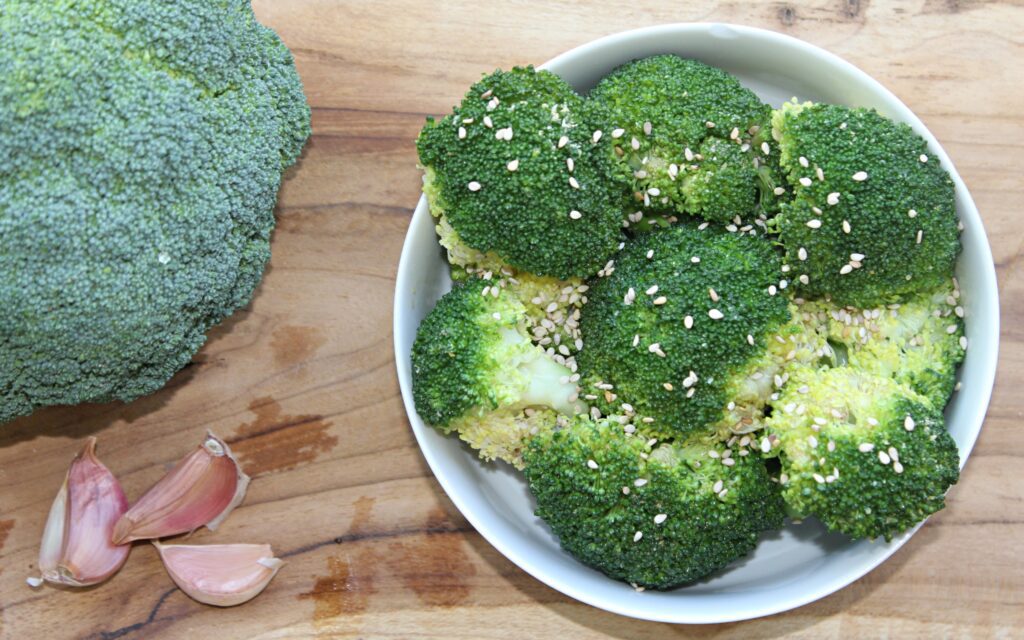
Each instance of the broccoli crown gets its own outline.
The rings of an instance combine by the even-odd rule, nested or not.
[[[539,347],[531,343],[525,329],[527,310],[515,296],[505,294],[494,297],[486,280],[474,278],[456,286],[440,300],[419,326],[412,353],[414,403],[424,420],[445,432],[459,430],[471,423],[485,421],[491,417],[503,421],[528,407],[550,407],[567,414],[576,411],[576,385],[568,380],[572,371],[553,360]]]
[[[495,72],[474,85],[455,111],[438,122],[429,119],[417,141],[420,160],[427,170],[426,190],[435,216],[443,214],[463,243],[484,254],[493,253],[515,268],[560,278],[592,275],[606,262],[621,240],[621,214],[594,158],[592,128],[586,123],[581,99],[560,77],[528,67]]]
[[[587,399],[595,398],[604,413],[634,413],[644,419],[645,429],[660,436],[678,435],[705,428],[722,419],[732,376],[743,375],[748,362],[764,353],[769,334],[790,319],[786,299],[776,291],[779,261],[770,243],[760,237],[683,224],[635,238],[616,257],[612,269],[590,283],[589,301],[582,309],[580,324],[584,345],[577,357]]]
[[[658,55],[625,64],[601,80],[587,98],[604,133],[599,144],[610,175],[624,196],[628,210],[688,213],[719,221],[751,215],[755,211],[757,189],[763,186],[756,171],[761,147],[751,145],[753,135],[769,124],[771,109],[730,74],[699,62],[672,55]]]
[[[809,297],[829,297],[838,304],[869,307],[896,301],[906,294],[933,289],[949,280],[960,247],[953,182],[937,160],[929,156],[926,142],[907,125],[891,121],[872,110],[823,104],[799,105],[790,103],[774,113],[774,135],[780,140],[781,162],[795,193],[791,202],[783,204],[775,222],[787,263],[796,271],[799,294]]]
[[[257,23],[247,1],[101,2],[6,0],[0,12],[0,256],[0,423],[44,405],[132,399],[160,388],[204,344],[206,330],[250,300],[267,262],[277,193],[283,170],[295,161],[310,132],[310,115],[291,54],[273,32]]]
[[[963,332],[963,309],[959,304],[959,291],[954,282],[933,291],[919,294],[902,303],[871,309],[842,308],[825,302],[807,303],[804,307],[805,315],[825,334],[833,349],[835,364],[847,364],[860,370],[890,378],[909,387],[940,411],[946,404],[954,388],[957,368],[964,358],[966,342]]]
[[[944,429],[941,411],[907,387],[889,379],[848,366],[819,370],[808,367],[795,372],[766,424],[768,440],[782,464],[783,497],[793,513],[816,516],[830,528],[856,538],[894,537],[943,507],[945,491],[959,479],[957,445]]]
[[[524,455],[526,478],[537,503],[537,514],[549,525],[562,547],[587,564],[613,577],[647,587],[666,589],[699,579],[753,550],[761,532],[782,526],[783,508],[777,485],[770,481],[764,463],[755,455],[734,458],[725,445],[702,435],[678,444],[661,444],[625,434],[621,423],[604,420],[595,421],[580,417],[563,428],[545,431],[530,440]]]

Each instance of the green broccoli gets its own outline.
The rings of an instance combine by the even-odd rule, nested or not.
[[[591,275],[604,265],[621,240],[621,214],[594,157],[593,130],[584,118],[583,101],[565,82],[553,74],[528,67],[494,72],[473,86],[458,108],[440,121],[428,120],[417,141],[420,160],[426,171],[425,191],[433,214],[457,232],[459,241],[483,255],[498,257],[512,267],[545,276],[560,278]]]
[[[560,414],[570,415],[585,409],[578,399],[577,378],[572,371],[531,341],[527,329],[527,309],[517,298],[494,289],[483,279],[473,278],[457,285],[443,297],[420,324],[412,351],[413,395],[417,411],[425,421],[444,433],[457,432],[487,459],[499,458],[517,465],[523,439],[535,431],[554,427]]]
[[[702,224],[698,227],[688,224],[638,236],[617,255],[611,268],[590,283],[589,301],[582,309],[580,324],[584,345],[577,357],[586,398],[606,414],[633,413],[649,433],[665,437],[701,430],[724,419],[735,377],[748,375],[750,363],[761,358],[773,333],[791,319],[787,301],[779,291],[779,260],[768,240],[746,234],[734,234]]]
[[[868,307],[894,302],[906,295],[938,287],[949,279],[960,247],[953,183],[937,159],[929,155],[926,142],[906,124],[896,123],[871,110],[823,104],[788,104],[773,115],[773,129],[781,149],[781,162],[795,193],[792,201],[784,204],[773,222],[786,252],[786,263],[794,270],[798,292],[807,297],[828,297],[837,304]]]
[[[781,527],[784,515],[777,484],[772,482],[760,457],[739,449],[731,449],[702,433],[679,443],[661,444],[628,434],[620,422],[579,417],[562,428],[540,432],[530,440],[524,455],[526,479],[537,502],[537,515],[547,523],[564,548],[585,563],[617,579],[639,586],[666,589],[697,580],[745,555],[754,548],[761,532]]]
[[[766,422],[766,433],[761,440],[761,450],[779,456],[783,470],[780,476],[784,498],[792,514],[817,517],[830,528],[856,538],[894,537],[943,507],[945,491],[958,480],[958,448],[944,428],[941,410],[906,386],[887,378],[849,366],[817,370],[809,366],[793,371],[790,380]]]
[[[290,53],[273,32],[257,23],[247,0],[179,0],[175,2],[108,0],[104,2],[4,0],[0,12],[0,239],[0,423],[44,405],[131,399],[157,390],[205,343],[207,330],[250,300],[269,257],[276,199],[283,171],[296,160],[310,132],[310,112]]]
[[[833,366],[848,365],[859,370],[891,378],[908,386],[940,410],[946,405],[956,383],[956,371],[965,354],[966,340],[963,333],[963,309],[959,304],[959,290],[954,283],[935,290],[915,295],[902,304],[893,304],[873,309],[843,308],[824,302],[807,302],[802,308],[810,324],[817,325],[826,336],[834,353]]]
[[[726,222],[756,214],[756,206],[762,199],[758,190],[769,195],[762,200],[769,204],[773,195],[769,171],[762,178],[759,165],[775,143],[766,138],[754,146],[754,137],[770,123],[771,108],[731,75],[719,69],[673,55],[659,55],[624,64],[600,81],[587,98],[603,133],[600,144],[608,173],[624,195],[626,211],[636,211],[628,220],[633,223],[650,214],[690,213],[713,221]]]

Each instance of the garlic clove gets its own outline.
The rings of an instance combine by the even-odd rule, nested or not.
[[[262,591],[283,565],[283,561],[273,556],[273,552],[269,544],[170,545],[163,545],[156,541],[151,541],[160,554],[166,570],[178,587],[190,597],[202,603],[224,607],[234,606],[249,601]]]
[[[250,479],[242,470],[226,444],[209,431],[203,443],[180,461],[133,505],[116,524],[112,538],[115,543],[121,544],[135,540],[160,538],[193,531],[202,526],[214,530],[243,499]]]
[[[96,438],[90,437],[81,451],[72,462],[61,488],[52,504],[41,542],[39,565],[43,581],[70,586],[89,586],[105,581],[123,566],[131,547],[115,545],[111,541],[113,526],[127,510],[127,500],[116,478],[95,456]],[[40,584],[36,578],[28,583],[34,585]]]

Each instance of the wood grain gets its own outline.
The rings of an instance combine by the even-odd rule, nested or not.
[[[1017,427],[1024,412],[1024,265],[1018,208],[1024,197],[1024,6],[1013,0],[814,1],[553,2],[256,0],[257,15],[292,47],[313,108],[314,138],[282,189],[271,265],[252,305],[212,331],[208,344],[163,391],[133,403],[50,409],[0,428],[0,636],[62,638],[216,637],[221,638],[366,637],[476,638],[508,637],[627,638],[1020,637],[1024,623],[1024,475],[1024,442]],[[852,61],[891,89],[919,114],[948,150],[978,202],[992,243],[1002,298],[1002,349],[996,388],[981,438],[947,509],[935,517],[892,559],[856,583],[816,603],[768,619],[717,626],[682,627],[630,620],[580,605],[525,575],[480,538],[448,501],[419,455],[403,411],[394,371],[391,326],[393,284],[401,245],[420,186],[413,141],[426,115],[445,113],[482,71],[540,61],[604,34],[662,22],[728,21],[776,29],[824,47]],[[140,544],[123,570],[109,584],[77,593],[27,587],[47,509],[71,457],[87,434],[100,437],[99,453],[134,499],[208,429],[230,440],[254,479],[246,501],[214,536],[204,530],[192,536],[196,542],[269,542],[289,562],[263,595],[246,606],[221,611],[194,603],[173,587],[152,549]]]

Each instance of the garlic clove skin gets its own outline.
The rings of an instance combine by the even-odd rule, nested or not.
[[[207,437],[200,446],[182,459],[135,503],[115,525],[112,541],[120,545],[135,540],[162,538],[193,531],[202,526],[214,530],[243,499],[250,479],[242,470],[226,443],[208,431]]]
[[[52,505],[43,534],[40,551],[39,566],[43,580],[56,584],[77,587],[94,585],[106,580],[119,570],[127,558],[131,547],[112,544],[111,537],[114,525],[127,510],[127,499],[116,478],[95,456],[96,438],[90,437],[81,451],[72,462],[63,484]]]
[[[274,556],[269,544],[174,545],[163,545],[156,541],[151,541],[160,554],[166,570],[178,587],[190,597],[202,603],[222,607],[230,607],[249,601],[263,590],[284,563]]]

